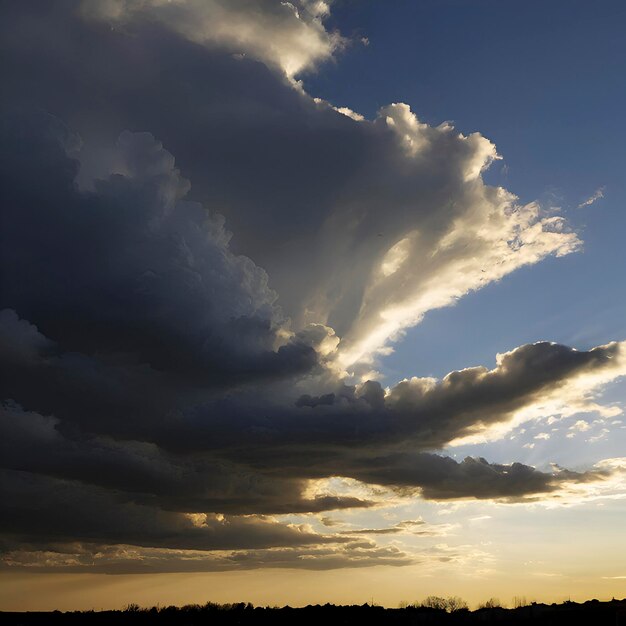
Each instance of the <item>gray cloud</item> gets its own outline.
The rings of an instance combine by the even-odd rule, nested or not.
[[[424,451],[432,440],[424,435],[425,399],[413,389],[410,403],[402,405],[393,391],[382,404],[369,385],[363,389],[373,404],[358,396],[359,390],[347,388],[330,404],[320,404],[316,408],[262,404],[247,405],[248,413],[225,399],[187,411],[162,414],[162,425],[148,423],[149,410],[121,440],[116,420],[104,420],[105,412],[97,424],[80,418],[90,405],[71,406],[64,419],[42,415],[8,403],[0,416],[1,447],[4,504],[8,507],[1,516],[3,533],[19,543],[41,540],[97,542],[188,550],[239,549],[250,545],[271,547],[337,541],[337,533],[327,537],[260,518],[259,513],[290,513],[370,506],[376,502],[348,495],[306,495],[307,480],[339,475],[390,488],[401,494],[435,499],[484,498],[518,502],[559,491],[564,484],[597,481],[609,477],[610,471],[595,471],[579,474],[562,470],[543,472],[522,464],[491,464],[483,459],[466,459],[462,462]],[[460,433],[450,427],[458,401],[454,393],[437,390],[441,419],[441,431],[435,435],[437,421],[430,422],[429,431],[439,442]],[[555,385],[570,375],[606,366],[607,359],[586,355],[575,357],[555,346],[563,359],[575,359],[575,365],[545,370],[560,375]],[[26,337],[45,352],[29,356],[54,376],[54,365],[49,368],[48,344],[27,325],[20,326]],[[160,563],[164,571],[218,566],[198,559],[187,565]],[[353,566],[334,553],[309,567]],[[482,399],[475,376],[469,373],[464,385],[454,384]],[[226,561],[229,566],[260,566],[261,556]],[[65,391],[71,395],[71,381],[80,386],[82,380],[69,370]],[[526,400],[548,383],[531,385]],[[461,413],[460,432],[473,422]],[[491,411],[491,419],[506,419],[504,407],[501,414]],[[186,513],[199,513],[200,528]],[[519,392],[511,401],[517,407],[523,401]],[[38,388],[24,397],[36,402]],[[126,566],[110,564],[110,569],[124,571]],[[289,562],[279,557],[267,566]],[[115,414],[115,396],[107,409]],[[127,564],[127,568],[144,568],[144,564]],[[225,513],[226,522],[214,513]],[[322,410],[322,415],[305,415]],[[257,514],[252,519],[240,514]],[[506,368],[509,375],[518,368]]]
[[[0,527],[4,535],[20,542],[38,541],[44,535],[47,541],[64,542],[87,541],[111,544],[129,544],[146,547],[160,547],[186,550],[191,549],[199,550],[257,548],[327,543],[338,539],[320,535],[302,527],[286,525],[262,516],[226,516],[219,514],[188,514],[166,511],[154,506],[133,502],[125,493],[102,489],[71,481],[61,480],[31,473],[2,470],[0,475],[3,497]]]
[[[528,344],[501,356],[495,369],[469,368],[443,378],[405,380],[386,392],[376,380],[350,385],[343,368],[368,368],[375,352],[427,312],[545,256],[572,253],[580,242],[560,218],[544,216],[536,205],[520,206],[510,192],[485,185],[479,173],[497,156],[494,145],[476,133],[465,138],[448,126],[428,127],[401,103],[382,108],[375,121],[360,120],[308,95],[291,79],[328,58],[343,40],[324,29],[321,3],[109,1],[94,3],[68,1],[5,4],[0,24],[3,92],[0,127],[2,201],[0,319],[0,451],[3,552],[5,567],[41,566],[48,571],[194,571],[240,567],[353,567],[376,564],[402,565],[414,561],[399,549],[286,524],[266,516],[374,506],[378,498],[308,491],[311,481],[341,476],[433,499],[486,498],[515,501],[555,492],[567,483],[601,480],[608,472],[544,472],[522,464],[502,465],[469,458],[460,463],[435,452],[456,439],[482,433],[557,394],[577,402],[571,389],[589,379],[600,385],[624,373],[624,344],[608,344],[585,352],[549,343]],[[398,528],[359,530],[373,536],[407,530]]]
[[[354,497],[322,496],[315,498],[304,498],[302,480],[286,476],[280,477],[213,454],[179,455],[170,454],[155,444],[137,440],[120,441],[75,430],[64,429],[58,419],[23,411],[20,407],[8,405],[0,409],[0,423],[2,466],[10,470],[34,473],[67,481],[73,481],[119,492],[138,505],[152,505],[157,501],[160,508],[174,512],[199,511],[233,513],[281,513],[312,512],[333,509],[367,507],[374,503]]]
[[[62,134],[66,145],[69,135],[56,119],[36,115],[34,120],[6,120],[5,147],[9,156],[4,172],[5,200],[2,254],[3,266],[20,270],[5,272],[1,301],[37,323],[40,330],[71,351],[88,353],[130,354],[159,371],[167,370],[187,377],[202,376],[204,384],[227,383],[230,377],[242,379],[310,369],[316,363],[315,350],[301,342],[279,344],[278,335],[283,321],[265,272],[244,256],[231,254],[228,245],[230,237],[220,216],[209,215],[200,205],[183,200],[189,185],[174,166],[174,159],[148,134],[122,134],[117,143],[126,174],[113,174],[98,183],[94,192],[80,192],[72,186],[77,165],[50,135]],[[39,182],[25,199],[22,194],[25,178]],[[46,179],[53,177],[54,183],[46,187]]]
[[[600,478],[598,474],[545,473],[523,465],[504,466],[468,459],[461,463],[427,452],[458,437],[510,419],[512,413],[545,397],[576,377],[604,372],[621,361],[620,344],[579,352],[552,344],[534,344],[504,355],[496,369],[475,368],[453,373],[438,383],[416,379],[398,384],[383,398],[375,383],[344,388],[316,405],[315,399],[290,405],[271,403],[255,393],[205,402],[162,414],[158,424],[149,405],[121,430],[115,420],[107,420],[107,411],[118,413],[114,397],[104,396],[110,403],[96,423],[83,417],[92,413],[86,399],[74,406],[69,400],[59,406],[58,413],[64,407],[63,419],[44,416],[8,405],[1,423],[6,448],[3,457],[8,467],[90,482],[134,493],[139,502],[147,494],[159,497],[161,506],[175,510],[215,510],[239,512],[285,512],[369,505],[366,501],[350,498],[323,497],[310,501],[301,496],[305,480],[340,475],[403,489],[421,489],[425,497],[515,498],[555,490],[562,482]],[[40,357],[42,371],[63,383],[62,395],[75,396],[73,384],[80,391],[82,381],[73,368],[56,374],[54,361]],[[37,389],[25,387],[18,401],[38,403]],[[45,377],[17,369],[13,373],[32,382]],[[37,343],[47,346],[29,327],[21,326]],[[86,396],[94,398],[94,412],[103,399],[89,390]],[[96,390],[103,382],[93,375]],[[18,386],[13,384],[5,393],[16,392]],[[121,435],[128,441],[115,441]]]
[[[495,499],[512,502],[527,500],[535,496],[560,490],[564,482],[590,482],[603,479],[608,473],[594,471],[579,473],[563,470],[552,472],[542,472],[522,463],[504,464],[492,464],[481,458],[467,457],[460,463],[448,457],[423,453],[418,455],[395,455],[379,458],[354,472],[361,480],[391,486],[404,493],[415,493],[418,486],[420,495],[427,499],[441,500],[474,498],[479,499]]]
[[[402,566],[414,564],[418,559],[395,546],[381,547],[370,541],[359,540],[335,545],[308,547],[205,552],[139,548],[132,546],[116,546],[85,544],[57,544],[38,549],[32,546],[22,546],[7,550],[0,564],[0,571],[14,571],[79,573],[83,572],[115,574],[222,571],[239,569],[280,568],[315,570],[326,570],[349,567],[355,568],[385,565]]]
[[[495,146],[476,133],[466,138],[445,125],[435,128],[419,122],[406,105],[396,104],[383,108],[375,122],[357,122],[294,88],[279,74],[254,59],[235,59],[214,42],[199,47],[169,21],[140,19],[146,12],[181,11],[199,18],[192,23],[203,24],[205,3],[183,2],[170,7],[158,2],[114,3],[137,17],[118,29],[105,22],[83,19],[76,3],[69,3],[64,11],[46,4],[13,6],[5,23],[29,36],[28,48],[6,32],[4,85],[16,107],[41,107],[67,122],[82,138],[79,181],[85,186],[110,172],[117,159],[114,139],[126,129],[148,129],[176,158],[181,171],[194,182],[190,198],[220,209],[234,233],[233,250],[245,253],[268,272],[283,309],[298,329],[310,322],[331,326],[342,339],[338,364],[348,366],[369,356],[428,310],[453,303],[455,299],[551,254],[562,255],[574,251],[580,242],[559,217],[545,217],[536,205],[519,206],[515,197],[504,189],[487,187],[479,174],[496,156]],[[11,69],[24,66],[27,58],[35,58],[27,75]],[[233,12],[240,15],[249,4],[237,2]],[[74,34],[59,42],[56,32]],[[217,2],[211,2],[207,11],[216,11]]]
[[[441,530],[434,526],[427,525],[423,520],[407,520],[398,523],[390,527],[376,528],[365,528],[340,531],[345,535],[385,535],[408,534],[423,536],[436,536],[442,534]]]

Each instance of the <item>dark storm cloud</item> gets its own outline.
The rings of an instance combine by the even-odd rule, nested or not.
[[[287,525],[262,516],[226,516],[219,514],[189,514],[170,512],[148,504],[138,504],[132,501],[127,494],[76,482],[56,479],[28,472],[1,470],[0,475],[3,497],[0,527],[4,536],[20,542],[38,541],[43,537],[53,542],[85,541],[190,550],[207,550],[320,544],[340,541],[342,539],[321,535],[301,526]]]
[[[411,447],[438,448],[455,439],[480,432],[490,425],[509,420],[515,412],[561,389],[573,378],[621,368],[624,347],[617,342],[584,351],[580,351],[555,343],[539,342],[522,346],[499,356],[496,368],[475,367],[453,372],[438,381],[427,378],[415,378],[400,382],[386,395],[378,382],[370,381],[356,387],[343,387],[338,391],[317,396],[303,395],[295,403],[307,417],[315,415],[314,423],[334,422],[337,436],[344,436],[347,443],[367,440],[370,435],[393,442],[408,442]]]
[[[353,121],[327,107],[321,110],[311,99],[295,91],[284,79],[253,59],[234,59],[231,53],[211,45],[202,48],[150,20],[113,28],[107,23],[82,19],[76,2],[64,2],[65,11],[44,1],[6,7],[9,14],[3,22],[3,79],[16,107],[37,106],[58,116],[79,132],[84,141],[81,179],[90,179],[106,167],[114,139],[126,129],[151,131],[176,157],[180,168],[193,182],[193,196],[225,212],[239,248],[256,260],[261,250],[269,253],[276,244],[288,241],[319,222],[319,210],[327,211],[330,203],[320,193],[332,194],[347,173],[344,168],[362,163],[364,147],[374,141],[356,128]],[[344,151],[337,155],[336,143],[345,143]],[[25,58],[35,59],[25,73]],[[330,191],[319,187],[321,178]],[[67,34],[61,39],[55,33]]]
[[[116,159],[115,140],[124,130],[148,130],[175,156],[182,173],[194,183],[189,197],[223,213],[234,235],[233,250],[247,255],[267,271],[285,312],[299,326],[309,322],[328,324],[338,332],[349,355],[371,350],[428,309],[443,305],[548,254],[568,254],[580,243],[558,217],[542,218],[535,207],[517,207],[513,196],[504,190],[487,187],[477,177],[496,155],[495,147],[477,134],[464,138],[448,126],[432,128],[418,122],[406,105],[385,106],[376,122],[359,123],[296,89],[282,75],[255,59],[268,60],[260,53],[238,58],[211,35],[194,37],[171,20],[153,16],[182,11],[201,32],[207,15],[214,21],[230,19],[219,2],[184,2],[170,7],[150,2],[105,3],[134,18],[115,22],[86,19],[78,3],[21,3],[7,7],[3,28],[3,82],[10,103],[19,108],[39,107],[59,117],[82,137],[79,180],[85,187],[111,172]],[[293,20],[283,2],[257,4],[250,30],[262,32],[269,49],[280,49],[280,37],[273,38],[259,26],[278,11],[290,26]],[[368,341],[385,310],[405,307],[413,312],[395,321],[377,342]],[[449,286],[449,293],[432,293],[433,278]],[[232,10],[239,20],[250,3],[237,2]]]
[[[607,473],[594,471],[579,473],[563,470],[552,472],[542,472],[522,463],[504,464],[492,464],[481,458],[467,457],[460,463],[450,458],[432,454],[423,453],[418,455],[395,455],[369,460],[354,475],[364,481],[390,486],[401,492],[415,493],[417,485],[422,498],[439,500],[471,498],[480,499],[495,499],[512,502],[528,500],[530,496],[549,493],[560,489],[564,482],[589,482],[607,477]]]
[[[433,499],[476,498],[519,500],[553,492],[568,483],[601,480],[606,473],[542,472],[523,464],[497,465],[478,458],[459,462],[433,453],[452,441],[508,421],[518,412],[590,375],[607,381],[623,372],[623,345],[612,344],[583,352],[548,343],[523,346],[501,357],[495,369],[474,368],[452,373],[442,380],[410,379],[385,392],[377,381],[347,386],[339,356],[352,349],[370,354],[409,322],[392,319],[378,343],[369,337],[389,310],[408,305],[415,294],[427,294],[412,310],[414,318],[546,254],[567,254],[579,243],[557,218],[543,219],[534,207],[516,212],[511,194],[483,185],[479,172],[497,155],[487,140],[421,124],[404,104],[385,107],[375,122],[358,122],[304,93],[290,79],[327,57],[341,41],[323,30],[318,3],[187,2],[171,7],[151,2],[5,2],[0,22],[3,98],[0,110],[1,266],[0,315],[0,458],[2,489],[0,524],[5,566],[89,567],[94,571],[191,571],[262,567],[325,568],[413,562],[403,551],[283,523],[263,515],[313,512],[378,505],[375,497],[308,491],[312,480],[342,476]],[[212,30],[217,19],[269,25],[276,46],[269,52],[256,34],[244,42]],[[393,535],[400,527],[359,533]],[[432,285],[454,285],[442,297]],[[89,547],[60,549],[75,542]]]
[[[374,503],[353,497],[329,495],[305,496],[307,480],[339,475],[389,487],[404,495],[413,494],[440,500],[472,497],[517,501],[556,491],[564,484],[608,478],[608,472],[573,473],[559,470],[549,474],[521,464],[499,465],[469,458],[461,463],[439,455],[415,451],[416,445],[403,445],[390,435],[389,427],[373,429],[371,425],[390,421],[393,414],[367,407],[366,403],[353,400],[343,405],[344,415],[337,410],[331,419],[321,419],[318,424],[297,414],[306,409],[274,407],[279,418],[274,424],[269,406],[263,406],[264,424],[223,421],[219,412],[201,408],[205,420],[186,422],[184,416],[164,416],[178,423],[179,429],[167,428],[172,437],[185,433],[187,452],[181,452],[147,423],[140,423],[142,438],[117,440],[103,434],[94,435],[81,424],[22,410],[18,405],[7,404],[0,418],[3,476],[3,532],[15,542],[58,541],[84,541],[193,550],[240,549],[247,546],[317,544],[332,539],[310,531],[297,531],[278,523],[237,515],[243,513],[290,513],[367,506]],[[30,343],[17,333],[13,334],[21,348],[39,345],[44,353],[24,356],[45,361],[50,346],[28,326],[21,327]],[[155,570],[172,571],[218,567],[199,558],[190,565],[162,562]],[[336,554],[306,567],[322,568],[352,564]],[[145,565],[102,564],[103,571],[150,568],[149,559]],[[198,526],[184,513],[206,511],[209,519]],[[228,561],[228,565],[261,566],[256,558]],[[205,443],[189,450],[189,439],[195,427],[197,441]],[[358,421],[369,423],[367,436],[359,436]],[[346,426],[340,423],[344,416],[351,423],[352,436],[346,439]],[[213,512],[233,513],[223,523]],[[287,415],[299,426],[290,428]],[[268,566],[287,562],[282,557]],[[101,431],[112,424],[100,424]]]
[[[275,304],[276,294],[267,285],[267,275],[248,258],[231,254],[221,217],[209,215],[200,205],[183,200],[189,185],[174,166],[174,159],[148,133],[120,135],[118,144],[124,175],[116,174],[97,182],[94,192],[79,192],[72,182],[79,165],[64,153],[72,138],[56,119],[37,114],[5,119],[2,185],[4,195],[2,259],[4,270],[1,306],[10,306],[38,325],[39,329],[72,352],[132,354],[159,371],[168,370],[188,379],[200,375],[205,385],[304,371],[316,364],[315,350],[299,342],[274,348],[282,320]]]
[[[156,500],[160,508],[172,511],[218,511],[228,513],[290,513],[370,506],[372,502],[352,497],[325,496],[303,498],[301,480],[256,470],[236,461],[205,454],[172,455],[153,443],[134,440],[121,441],[86,433],[80,430],[65,429],[58,419],[24,411],[10,404],[0,409],[0,449],[3,467],[13,470],[31,472],[69,481],[77,481],[126,494],[127,498],[138,504],[152,505]]]
[[[4,312],[1,317],[15,328],[10,334],[38,365],[26,372],[14,365],[13,375],[7,368],[5,379],[44,380],[43,373],[64,384],[63,390],[70,399],[56,409],[63,419],[26,412],[18,406],[6,406],[1,422],[6,448],[3,455],[5,466],[88,482],[130,493],[136,502],[157,496],[162,507],[182,511],[197,510],[281,513],[369,505],[357,499],[325,496],[312,500],[301,497],[305,480],[340,475],[403,489],[421,489],[426,497],[522,498],[530,494],[554,491],[561,483],[601,477],[595,474],[545,473],[524,465],[502,466],[469,459],[461,463],[424,451],[508,418],[512,412],[532,403],[576,375],[593,374],[611,365],[619,352],[617,344],[583,353],[552,344],[529,345],[503,356],[496,370],[480,368],[451,374],[439,383],[416,379],[400,384],[383,399],[373,383],[340,389],[331,403],[316,406],[271,404],[257,394],[219,400],[160,414],[160,423],[155,420],[156,408],[139,404],[127,413],[123,428],[106,413],[119,414],[114,397],[108,397],[107,411],[96,412],[105,397],[90,391],[78,405],[71,401],[82,389],[81,367],[56,373],[55,357],[44,356],[51,344],[10,313]],[[22,401],[37,405],[39,389],[24,385]],[[185,401],[185,387],[179,387],[178,403]],[[32,354],[32,344],[44,347],[42,354]],[[5,390],[15,396],[16,383]],[[114,441],[120,434],[131,441]],[[95,412],[99,420],[84,419]],[[93,412],[86,398],[92,396]],[[107,380],[92,376],[96,383]]]

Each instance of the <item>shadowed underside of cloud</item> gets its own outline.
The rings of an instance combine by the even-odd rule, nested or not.
[[[248,550],[202,552],[193,550],[147,549],[134,546],[117,546],[90,544],[57,544],[38,549],[32,546],[8,547],[0,566],[0,571],[24,571],[54,573],[96,573],[117,574],[230,571],[240,569],[281,568],[316,570],[328,570],[342,568],[356,568],[386,565],[403,566],[425,561],[449,560],[448,555],[440,557],[428,555],[420,558],[405,552],[395,546],[380,547],[371,541],[360,540],[326,546]]]
[[[385,397],[376,383],[343,388],[318,405],[312,396],[308,403],[276,404],[255,393],[199,403],[196,389],[188,397],[179,386],[168,392],[158,382],[164,373],[148,373],[143,386],[160,388],[165,402],[127,405],[128,394],[102,394],[112,376],[125,369],[127,388],[133,380],[135,365],[109,364],[101,372],[91,357],[65,363],[52,342],[10,311],[0,314],[7,335],[0,334],[3,355],[10,355],[2,368],[3,395],[11,398],[0,414],[0,452],[4,468],[0,527],[13,560],[43,538],[62,544],[74,541],[132,545],[148,548],[207,551],[287,547],[292,558],[300,547],[342,543],[342,532],[321,534],[310,528],[288,526],[266,515],[381,506],[388,496],[310,487],[333,476],[345,476],[366,485],[383,486],[401,498],[421,497],[438,500],[476,498],[515,502],[533,501],[559,495],[571,486],[600,483],[620,473],[620,468],[599,468],[580,473],[559,469],[548,473],[519,463],[505,465],[469,458],[461,462],[426,451],[474,427],[487,428],[489,420],[506,422],[513,412],[566,383],[603,373],[608,380],[617,375],[622,345],[612,345],[584,353],[545,344],[518,349],[522,353],[545,352],[530,360],[534,368],[512,366],[513,354],[504,356],[495,371],[481,370],[481,377],[467,369],[463,385],[458,372],[422,390],[414,380],[401,383]],[[477,380],[502,377],[524,372],[533,382],[507,381],[507,393],[500,389],[500,413],[486,402]],[[214,561],[208,557],[184,564],[158,562],[162,568],[219,568],[226,565],[259,566],[256,560]],[[303,566],[314,568],[353,566],[333,553],[316,562],[317,548]],[[377,549],[368,550],[355,566],[376,564]],[[376,536],[407,529],[364,530],[356,534]],[[537,366],[542,360],[551,364],[537,381]],[[485,419],[469,418],[472,398],[477,413]],[[53,380],[54,394],[46,390],[46,380]],[[286,563],[283,553],[271,566]],[[414,557],[397,555],[401,564]],[[117,563],[110,571],[125,570]],[[427,388],[437,399],[429,400]]]
[[[5,567],[42,567],[48,571],[192,571],[266,567],[332,568],[415,562],[416,556],[366,539],[284,523],[271,515],[381,506],[385,497],[318,487],[333,476],[384,487],[397,497],[518,501],[555,496],[572,485],[600,484],[622,469],[608,466],[579,473],[467,458],[462,463],[436,453],[449,444],[475,436],[492,437],[548,408],[553,412],[604,411],[593,399],[597,390],[626,372],[623,342],[582,351],[546,342],[523,346],[499,356],[495,368],[472,367],[439,379],[411,378],[385,390],[377,381],[352,382],[370,368],[375,356],[422,316],[527,265],[575,251],[581,242],[560,217],[544,215],[537,204],[520,205],[513,193],[485,185],[480,174],[498,156],[493,144],[478,134],[463,136],[448,125],[428,127],[401,103],[382,108],[374,121],[360,120],[304,93],[296,76],[328,58],[347,41],[324,29],[325,2],[105,1],[3,4],[0,26],[5,96],[0,113],[2,213],[0,316],[0,447],[2,491],[0,522]],[[368,536],[403,533],[407,527],[351,532]]]

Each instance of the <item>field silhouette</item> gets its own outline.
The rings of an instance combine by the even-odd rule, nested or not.
[[[203,605],[196,605],[143,608],[133,603],[122,610],[59,612],[0,612],[0,621],[4,626],[105,625],[182,625],[301,626],[326,626],[333,625],[358,626],[366,624],[409,626],[448,624],[468,625],[479,624],[519,625],[528,624],[547,626],[573,625],[598,626],[626,626],[626,599],[603,602],[592,600],[583,603],[567,602],[559,604],[545,604],[535,603],[510,609],[500,607],[495,599],[490,600],[471,612],[464,601],[456,597],[444,599],[431,596],[423,602],[392,609],[369,604],[348,606],[324,605],[310,605],[302,608],[282,607],[256,607],[249,603],[221,604],[209,602]]]

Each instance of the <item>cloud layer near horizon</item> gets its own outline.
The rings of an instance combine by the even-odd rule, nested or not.
[[[6,567],[89,567],[89,555],[99,554],[97,571],[166,571],[288,566],[319,568],[415,562],[415,556],[376,544],[369,528],[360,539],[281,521],[279,515],[380,506],[380,495],[329,491],[323,482],[337,476],[403,496],[440,500],[473,498],[520,502],[608,479],[622,467],[543,471],[518,463],[503,465],[469,457],[460,463],[439,453],[445,445],[476,436],[494,436],[550,407],[553,412],[604,411],[593,401],[596,390],[626,373],[625,343],[614,343],[584,351],[545,342],[520,347],[498,357],[496,368],[473,367],[438,379],[412,378],[387,390],[366,375],[378,355],[425,314],[547,256],[573,253],[581,243],[561,217],[545,215],[537,204],[520,205],[512,192],[485,185],[480,174],[497,156],[495,146],[479,134],[463,136],[447,124],[435,128],[421,123],[406,104],[389,104],[374,121],[359,120],[305,94],[295,79],[328,58],[346,41],[324,29],[325,3],[111,1],[99,3],[35,3],[7,6],[2,24],[3,81],[8,95],[2,104],[2,289],[0,295],[2,545]]]

